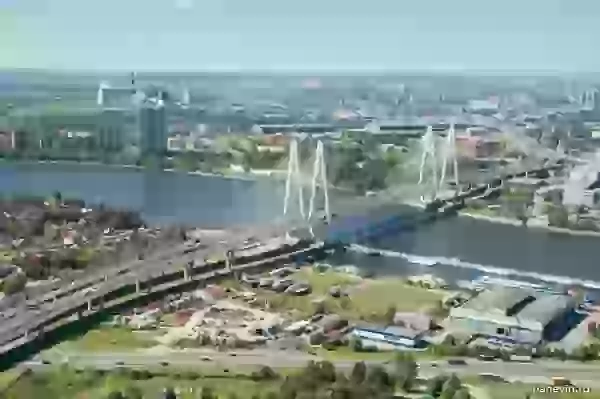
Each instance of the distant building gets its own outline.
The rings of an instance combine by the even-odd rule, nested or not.
[[[125,110],[121,109],[112,109],[104,109],[98,116],[96,129],[98,145],[101,149],[109,152],[122,150],[126,143],[127,138],[125,129],[128,121],[128,116]]]
[[[140,110],[139,124],[142,154],[161,155],[167,151],[168,137],[168,133],[166,109],[161,99],[154,103],[148,103],[143,105]]]
[[[15,142],[14,141],[14,132],[6,132],[0,131],[0,152],[4,152],[11,151],[14,149]]]
[[[499,112],[499,103],[494,99],[487,100],[471,100],[467,106],[467,110],[472,113],[486,115],[493,115]]]
[[[488,137],[465,135],[456,136],[456,143],[457,155],[460,157],[469,159],[499,157],[504,149],[504,145],[502,141],[492,137]]]
[[[309,123],[304,123],[300,124],[259,124],[260,131],[265,134],[275,134],[282,133],[280,134],[291,133],[325,133],[334,132],[337,128],[334,126],[329,124]]]

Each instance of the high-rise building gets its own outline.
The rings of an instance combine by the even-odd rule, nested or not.
[[[96,130],[98,143],[101,150],[105,152],[114,152],[116,153],[123,150],[128,139],[125,132],[128,124],[128,113],[125,109],[108,108],[102,110],[98,116]]]
[[[139,124],[141,144],[140,144],[142,155],[164,155],[167,149],[168,134],[166,109],[162,100],[158,100],[155,102],[143,104],[140,110]]]

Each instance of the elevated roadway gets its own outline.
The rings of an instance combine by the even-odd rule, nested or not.
[[[421,208],[402,204],[401,196],[396,195],[392,192],[384,192],[377,195],[365,197],[356,202],[349,201],[341,206],[332,207],[336,213],[329,224],[321,220],[315,220],[312,224],[313,233],[321,239],[345,244],[371,242],[383,237],[396,234],[402,231],[413,229],[421,224],[430,222],[446,214],[450,214],[464,207],[466,200],[485,196],[500,189],[505,182],[516,178],[539,174],[562,168],[564,164],[560,162],[553,164],[537,167],[524,171],[509,173],[491,179],[487,182],[470,186],[448,196],[436,198],[428,202],[424,201]],[[309,235],[302,230],[301,235]],[[360,207],[371,209],[366,211]]]
[[[233,267],[227,267],[225,262],[206,262],[196,263],[183,271],[177,270],[166,271],[158,269],[145,275],[143,283],[148,287],[141,290],[139,276],[118,279],[87,297],[77,296],[68,297],[52,304],[52,308],[42,313],[38,313],[38,317],[25,321],[17,327],[6,332],[0,348],[0,356],[26,345],[34,342],[61,326],[78,322],[96,316],[101,312],[115,311],[130,303],[155,296],[158,297],[174,291],[193,288],[219,278],[232,275],[237,272],[254,271],[288,261],[299,255],[320,250],[320,245],[302,241],[285,245],[280,241],[260,250],[241,252],[235,260]]]

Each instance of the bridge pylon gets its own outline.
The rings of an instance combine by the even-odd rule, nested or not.
[[[437,193],[439,186],[436,138],[432,126],[429,126],[426,131],[421,140],[421,159],[419,169],[419,175],[418,186],[422,188],[427,188],[428,184],[432,187],[432,199],[437,198]],[[427,202],[428,200],[425,194],[421,194],[421,202]]]
[[[288,216],[291,204],[293,200],[291,197],[294,193],[297,195],[297,201],[301,218],[306,219],[302,179],[298,151],[298,140],[294,140],[290,142],[289,150],[286,182],[283,213],[284,218]]]
[[[315,203],[319,182],[323,191],[324,201],[324,217],[328,224],[331,220],[330,208],[328,190],[328,184],[326,168],[324,147],[323,142],[319,140],[317,143],[316,154],[313,167],[313,173],[311,181],[311,195],[309,205],[309,211],[307,217],[307,221],[310,223],[315,210]]]
[[[291,205],[295,200],[293,195],[297,195],[297,201],[302,222],[308,225],[310,233],[314,236],[312,229],[312,220],[316,210],[317,195],[319,188],[322,190],[324,203],[324,219],[328,224],[331,220],[331,216],[328,189],[327,169],[326,164],[324,146],[322,141],[317,141],[312,177],[310,182],[311,186],[311,191],[308,206],[308,214],[305,210],[305,202],[303,185],[304,181],[301,170],[298,152],[298,142],[295,140],[290,143],[288,166],[285,192],[283,216],[286,218],[290,212]]]
[[[446,175],[448,163],[452,163],[453,173],[453,180],[456,190],[460,190],[459,181],[458,163],[457,159],[456,142],[455,124],[451,122],[442,151],[442,167],[439,182],[438,191],[442,190],[446,181]]]

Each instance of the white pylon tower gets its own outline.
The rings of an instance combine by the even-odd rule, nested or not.
[[[303,220],[306,219],[304,208],[304,200],[298,152],[298,144],[297,140],[290,141],[289,154],[285,191],[283,215],[284,219],[288,214],[290,207],[290,201],[292,201],[291,197],[294,191],[296,192],[300,215]]]
[[[447,167],[448,163],[452,162],[453,172],[453,181],[457,190],[459,190],[459,181],[458,164],[456,150],[456,140],[455,125],[453,121],[450,125],[443,148],[443,152],[442,165],[441,173],[439,181],[438,190],[442,190],[444,187],[446,176]]]
[[[437,162],[436,139],[432,126],[429,126],[421,141],[422,150],[419,171],[419,176],[418,185],[424,187],[428,181],[433,185],[433,199],[437,198],[437,192],[439,183],[438,180],[438,166]],[[427,198],[423,194],[421,197],[421,201],[426,202]],[[427,172],[432,173],[428,180],[427,175],[426,177]]]
[[[97,96],[96,101],[97,105],[101,107],[104,106],[105,100],[104,91],[110,87],[109,83],[104,81],[99,84],[99,86],[97,92]]]
[[[321,185],[324,197],[324,205],[325,219],[328,224],[331,220],[329,204],[328,187],[328,183],[326,173],[326,167],[323,142],[321,141],[317,141],[316,153],[313,168],[313,173],[311,181],[311,194],[309,206],[309,212],[306,219],[310,222],[314,213],[318,182]]]
[[[324,218],[329,224],[331,217],[328,190],[328,183],[327,179],[324,146],[322,142],[318,140],[317,144],[311,182],[311,191],[308,214],[305,213],[305,209],[303,184],[298,153],[298,143],[295,139],[290,144],[283,213],[285,218],[290,213],[291,205],[295,200],[294,196],[297,195],[299,211],[302,221],[308,223],[310,230],[313,235],[311,222],[315,212],[315,206],[317,198],[317,192],[320,186],[323,192],[324,200]]]

